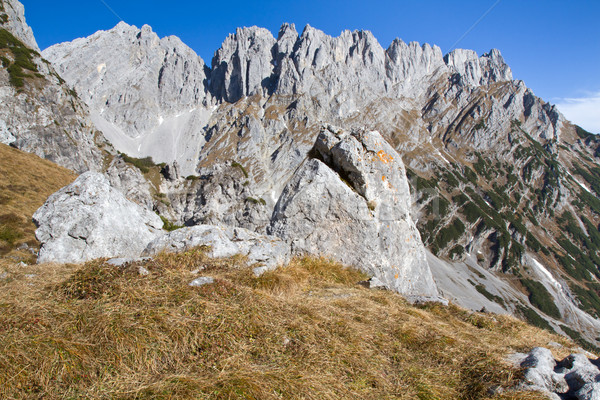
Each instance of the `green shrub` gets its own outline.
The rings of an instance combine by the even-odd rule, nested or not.
[[[594,135],[579,126],[575,125],[577,135],[582,139],[586,139]]]
[[[466,217],[467,221],[471,223],[475,223],[478,219],[484,217],[485,215],[482,211],[478,206],[471,202],[466,202],[460,210],[461,213]]]
[[[143,173],[148,173],[150,169],[157,166],[151,157],[139,158],[132,157],[127,155],[123,153],[119,153],[125,162],[132,165],[136,167]]]
[[[528,297],[531,303],[540,310],[550,316],[556,319],[560,319],[561,315],[552,298],[552,297],[542,283],[528,279],[521,279],[521,282],[529,293]]]
[[[242,172],[246,179],[247,178],[249,177],[249,175],[245,168],[239,163],[234,161],[231,164],[232,167],[237,168]]]
[[[253,204],[257,204],[266,205],[266,201],[265,200],[261,198],[257,199],[252,197],[248,197],[244,200]]]
[[[454,219],[451,224],[441,229],[438,233],[433,244],[436,253],[440,250],[446,247],[447,244],[451,242],[459,239],[465,231],[465,227],[463,223],[458,219]]]
[[[450,250],[449,255],[452,258],[458,257],[462,257],[464,255],[465,251],[464,247],[461,245],[456,245]]]
[[[600,352],[600,348],[594,345],[587,341],[582,337],[580,333],[564,325],[560,325],[560,327],[571,339],[582,347],[586,350],[593,352]]]
[[[600,298],[597,293],[593,290],[584,288],[573,284],[570,287],[577,297],[581,304],[583,310],[597,317],[600,316]]]
[[[160,216],[161,219],[163,223],[163,229],[170,232],[184,227],[185,226],[182,226],[174,224],[163,216]]]
[[[23,233],[18,230],[18,229],[11,225],[0,225],[0,241],[4,241],[10,245],[12,245],[23,236]]]
[[[493,294],[488,291],[487,290],[484,285],[478,284],[479,285],[475,285],[476,290],[483,295],[489,300],[498,304],[505,308],[505,304],[504,299],[499,296]]]
[[[529,323],[534,326],[553,332],[554,330],[548,322],[532,309],[526,306],[519,304],[517,306],[517,310],[522,317]]]
[[[13,63],[4,56],[2,60],[3,67],[6,67],[9,74],[9,82],[15,87],[19,88],[24,86],[24,78],[30,76],[23,71],[24,69],[33,72],[38,72],[38,69],[36,65],[33,61],[33,56],[39,54],[36,52],[28,48],[11,33],[4,29],[0,29],[0,49],[8,49],[12,54],[14,58]]]

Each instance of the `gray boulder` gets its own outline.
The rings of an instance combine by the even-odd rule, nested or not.
[[[152,256],[163,251],[172,252],[177,252],[200,246],[210,246],[209,256],[216,258],[243,255],[248,257],[248,265],[261,264],[264,268],[260,269],[260,272],[274,269],[280,265],[286,264],[290,259],[290,253],[289,246],[279,238],[260,235],[247,229],[212,225],[198,225],[196,226],[179,229],[157,238],[148,244],[143,253],[146,256]]]
[[[205,285],[214,283],[214,278],[210,277],[200,277],[195,279],[189,283],[189,286],[196,287],[200,287]]]
[[[37,262],[82,262],[103,257],[118,257],[137,258],[149,242],[161,235],[162,222],[157,215],[128,200],[118,191],[110,186],[109,182],[104,175],[92,171],[83,174],[74,182],[50,196],[43,206],[38,209],[32,218],[38,227],[36,237],[42,243]]]
[[[345,264],[356,267],[377,278],[387,288],[409,296],[438,296],[438,291],[425,257],[425,248],[409,212],[411,203],[409,188],[403,164],[397,152],[376,132],[359,132],[350,134],[327,128],[320,133],[312,153],[316,158],[309,159],[298,169],[284,190],[275,208],[268,233],[278,236],[291,243],[293,253],[324,254]]]
[[[598,360],[591,361],[585,354],[572,354],[557,363],[549,349],[536,347],[521,361],[516,364],[525,369],[523,382],[517,388],[522,389],[539,391],[554,399],[572,398],[582,400],[589,400],[600,399],[600,371],[597,365]]]

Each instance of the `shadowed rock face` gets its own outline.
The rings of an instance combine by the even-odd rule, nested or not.
[[[296,172],[284,190],[275,208],[269,229],[270,233],[290,242],[295,253],[321,254],[332,257],[345,264],[354,266],[377,278],[386,287],[406,295],[437,296],[438,292],[425,257],[425,250],[417,230],[410,216],[410,194],[404,167],[399,155],[377,132],[362,132],[349,134],[329,128],[321,131],[312,153],[318,158],[308,159]]]
[[[38,262],[83,262],[102,257],[119,257],[134,258],[139,256],[149,242],[162,233],[162,222],[156,214],[128,200],[119,192],[111,187],[105,175],[94,172],[85,172],[74,182],[50,196],[44,205],[32,216],[37,227],[36,236],[42,245],[39,253]]]
[[[585,354],[572,354],[557,362],[548,348],[536,347],[527,354],[516,354],[511,356],[524,371],[523,381],[518,388],[527,390],[540,391],[550,398],[558,400],[563,399],[594,400],[600,398],[600,370],[598,366],[598,360],[590,360]]]

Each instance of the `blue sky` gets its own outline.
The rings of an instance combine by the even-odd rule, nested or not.
[[[139,27],[148,23],[159,36],[177,35],[209,64],[213,54],[227,35],[234,32],[236,27],[256,25],[270,29],[276,35],[282,22],[294,22],[299,31],[308,24],[335,36],[345,29],[371,30],[385,49],[396,36],[405,41],[436,44],[446,53],[462,37],[456,47],[473,49],[481,54],[493,48],[499,48],[512,70],[514,78],[523,80],[539,97],[556,104],[570,118],[592,132],[600,133],[600,13],[600,1],[594,0],[467,0],[459,1],[437,0],[406,1],[360,0],[333,1],[319,0],[218,1],[96,0],[71,1],[21,0],[26,8],[26,16],[42,49],[56,43],[90,35],[100,29],[111,29],[121,19]],[[485,15],[479,24],[473,25]]]

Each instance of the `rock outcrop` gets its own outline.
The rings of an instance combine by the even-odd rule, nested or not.
[[[529,354],[514,358],[521,358],[519,366],[525,369],[523,383],[518,387],[522,389],[539,391],[556,400],[564,399],[593,400],[600,398],[600,359],[590,360],[585,354],[572,354],[559,361],[555,360],[550,350],[540,347],[536,347]]]
[[[27,24],[25,21],[25,9],[22,3],[17,0],[2,0],[0,3],[0,15],[7,15],[4,17],[0,18],[0,27],[9,31],[29,48],[39,52],[40,50],[35,39],[32,29]]]
[[[3,31],[4,60],[0,70],[0,142],[40,156],[77,172],[100,169],[102,164],[102,147],[110,151],[111,147],[90,120],[87,106],[78,99],[77,95],[57,74],[51,65],[40,57],[36,43],[30,28],[25,22],[23,5],[16,0],[6,0],[0,3],[1,27]]]
[[[254,273],[259,274],[285,264],[289,262],[290,258],[289,246],[279,238],[260,235],[246,229],[211,225],[198,225],[193,227],[188,227],[179,229],[162,236],[149,243],[142,255],[151,256],[163,251],[177,252],[200,246],[210,246],[208,256],[216,258],[240,255],[246,256],[248,260],[248,265],[255,266]]]
[[[202,59],[178,38],[173,36],[160,39],[147,24],[140,29],[122,22],[111,30],[98,32],[90,37],[56,45],[44,50],[43,56],[51,61],[58,72],[80,95],[93,111],[92,117],[96,126],[104,132],[118,150],[132,156],[152,156],[156,161],[169,162],[178,161],[186,174],[194,173],[199,149],[203,143],[203,129],[206,124],[206,107],[208,100],[206,67]]]
[[[376,132],[356,132],[351,134],[337,131],[330,127],[322,131],[317,139],[312,155],[317,158],[308,159],[296,172],[284,190],[275,208],[268,233],[278,236],[291,243],[294,253],[322,254],[333,258],[345,264],[354,266],[375,277],[387,288],[411,296],[437,296],[437,289],[425,257],[425,250],[415,225],[410,216],[410,193],[404,166],[397,152]]]
[[[43,56],[52,62],[59,74],[79,92],[82,99],[95,110],[100,111],[103,118],[119,127],[131,138],[146,132],[159,125],[163,119],[183,111],[187,111],[202,104],[206,96],[204,82],[206,78],[204,61],[177,38],[173,36],[160,39],[147,24],[140,29],[121,22],[109,31],[100,31],[89,37],[56,45],[44,50]]]
[[[38,263],[51,262],[82,262],[101,257],[119,257],[134,258],[139,256],[149,242],[162,234],[162,222],[156,214],[128,200],[116,189],[112,188],[104,175],[94,172],[88,172],[83,174],[74,182],[50,196],[44,205],[37,210],[33,217],[35,223],[38,227],[36,237],[41,243],[38,259]]]

